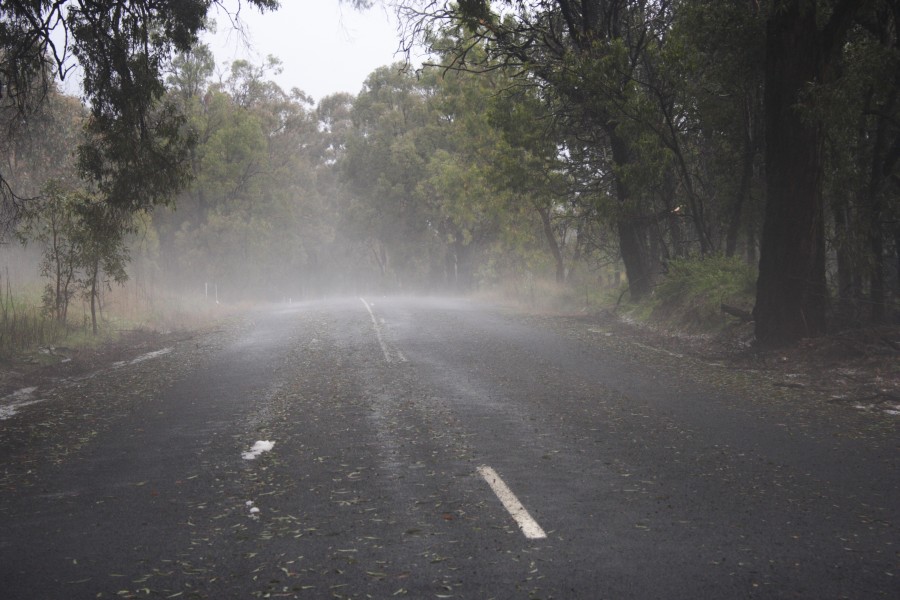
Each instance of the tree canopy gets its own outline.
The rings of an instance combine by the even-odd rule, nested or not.
[[[633,298],[648,296],[671,255],[736,253],[741,237],[749,261],[760,251],[760,274],[755,312],[758,342],[775,346],[825,332],[833,313],[829,285],[829,252],[836,256],[834,268],[841,322],[883,319],[886,312],[885,262],[888,239],[898,237],[890,213],[897,204],[897,125],[898,7],[896,2],[777,0],[761,3],[725,3],[694,0],[651,2],[640,0],[469,1],[454,3],[424,0],[401,2],[411,41],[442,45],[436,31],[456,31],[452,45],[443,47],[454,69],[486,71],[499,66],[515,69],[520,83],[537,87],[577,140],[567,153],[580,158],[599,189],[605,184],[614,199],[612,215]],[[863,173],[854,190],[825,197],[848,182],[841,161],[834,159],[840,148],[853,149],[843,157]]]
[[[86,137],[79,145],[78,166],[82,176],[96,185],[109,203],[129,210],[167,203],[173,193],[186,183],[186,173],[182,166],[192,140],[182,125],[182,117],[165,99],[164,71],[176,51],[188,51],[197,41],[197,34],[205,27],[206,15],[215,0],[8,0],[0,8],[0,98],[4,127],[10,133],[42,105],[55,78],[68,76],[77,66],[90,115]],[[0,171],[0,186],[4,203],[13,203],[17,195],[4,172]],[[260,9],[277,9],[277,0],[245,0]]]
[[[620,271],[633,300],[647,300],[681,261],[727,260],[759,269],[754,316],[758,342],[775,347],[837,328],[894,322],[900,317],[900,45],[897,2],[782,0],[755,2],[608,0],[397,1],[409,44],[421,44],[430,56],[424,65],[388,64],[371,72],[357,95],[337,94],[313,103],[301,90],[285,91],[272,81],[281,61],[235,62],[214,82],[215,58],[196,38],[212,1],[168,2],[95,0],[78,2],[11,2],[0,8],[0,77],[4,82],[1,113],[9,134],[2,142],[4,194],[41,195],[49,207],[103,206],[118,214],[126,243],[137,218],[156,249],[143,259],[177,288],[213,281],[240,297],[262,289],[269,297],[364,289],[468,291],[491,286],[529,287],[545,278],[564,288],[620,284]],[[86,107],[58,93],[50,79],[65,69],[69,54],[82,66]],[[49,32],[55,24],[67,33],[63,48]],[[249,1],[260,9],[276,8],[274,0]],[[178,208],[147,214],[145,210],[161,204]],[[116,264],[92,263],[113,274]],[[115,257],[119,247],[96,247]]]

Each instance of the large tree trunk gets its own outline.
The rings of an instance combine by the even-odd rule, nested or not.
[[[637,301],[649,296],[652,290],[652,278],[647,257],[643,233],[643,225],[638,218],[627,215],[621,215],[617,220],[617,229],[621,254],[629,284],[629,293],[632,300]]]
[[[822,192],[823,160],[820,127],[797,108],[810,83],[820,80],[822,60],[814,1],[794,0],[782,3],[773,9],[767,25],[766,90],[765,94],[767,201],[762,237],[756,306],[754,310],[757,340],[761,345],[773,347],[791,344],[804,337],[822,335],[826,330],[827,292],[825,274],[825,246]]]
[[[92,332],[95,337],[98,333],[97,312],[97,300],[98,296],[97,291],[97,282],[99,274],[99,258],[95,258],[92,267],[90,297],[90,304],[92,328]]]
[[[620,213],[617,218],[616,223],[619,240],[619,246],[629,285],[629,293],[632,300],[637,301],[649,296],[652,290],[652,274],[644,234],[646,226],[629,193],[628,187],[621,176],[616,176],[615,187]],[[617,166],[628,165],[629,155],[626,142],[616,134],[614,124],[609,124],[608,131],[613,160]]]
[[[561,284],[565,282],[565,267],[562,252],[553,230],[549,208],[540,206],[536,208],[540,216],[542,222],[544,235],[553,256],[555,264],[555,279],[557,284]]]

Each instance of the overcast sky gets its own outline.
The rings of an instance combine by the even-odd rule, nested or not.
[[[366,11],[357,11],[334,0],[282,0],[279,11],[261,14],[245,2],[239,16],[248,33],[251,47],[247,48],[241,36],[233,30],[227,16],[220,11],[211,13],[217,24],[217,34],[204,36],[220,65],[242,58],[258,64],[271,54],[282,60],[283,73],[273,78],[286,91],[296,86],[317,101],[334,92],[359,93],[365,77],[377,67],[390,64],[404,57],[396,54],[399,42],[395,15],[390,10],[377,6]],[[234,9],[238,0],[227,0],[226,5]]]

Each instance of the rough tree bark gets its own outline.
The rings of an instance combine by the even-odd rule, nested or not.
[[[627,184],[619,174],[615,179],[615,189],[620,213],[616,220],[620,252],[628,280],[630,297],[635,302],[650,295],[653,283],[649,257],[646,249],[645,234],[646,225],[633,204],[635,200],[631,197]],[[626,142],[616,134],[614,123],[609,123],[607,130],[614,164],[618,167],[626,166],[630,158]]]
[[[802,104],[808,101],[809,85],[824,82],[839,43],[844,36],[854,13],[861,5],[855,0],[841,0],[835,4],[829,21],[821,32],[817,25],[817,3],[813,0],[785,0],[775,3],[767,24],[765,90],[767,202],[762,236],[756,306],[754,310],[757,342],[766,347],[788,346],[802,338],[826,333],[828,299],[825,274],[824,208],[822,195],[823,161],[821,126],[802,110]]]
[[[544,235],[553,256],[555,264],[555,277],[556,283],[561,284],[565,282],[565,267],[562,252],[553,230],[549,208],[539,205],[536,209],[541,218]]]

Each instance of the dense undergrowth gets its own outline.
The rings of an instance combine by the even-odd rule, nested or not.
[[[693,333],[715,333],[735,323],[735,317],[722,311],[723,304],[748,313],[752,310],[755,296],[757,271],[739,259],[713,256],[700,259],[678,259],[668,262],[668,272],[655,288],[652,296],[638,306],[636,312],[649,320]]]
[[[585,275],[561,285],[539,278],[517,285],[510,284],[492,294],[482,294],[491,299],[499,299],[539,312],[588,313],[599,311],[613,312],[633,320],[689,333],[718,333],[739,321],[736,317],[722,311],[723,304],[748,314],[752,311],[755,296],[757,271],[741,260],[717,256],[701,258],[677,259],[668,262],[666,273],[659,278],[651,296],[635,303],[629,300],[627,282],[617,286],[599,283],[604,279]]]
[[[29,298],[14,294],[8,289],[0,298],[0,358],[7,358],[26,349],[49,345],[67,338],[69,334],[78,335],[80,328],[63,326],[55,319],[49,317],[39,304],[32,302]]]

